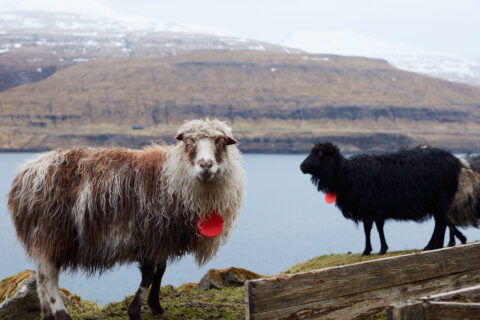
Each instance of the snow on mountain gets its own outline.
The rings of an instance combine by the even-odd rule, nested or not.
[[[157,57],[170,56],[194,50],[247,50],[281,52],[300,52],[298,50],[255,40],[234,37],[220,28],[172,22],[122,15],[94,0],[73,1],[69,0],[0,0],[0,92],[12,87],[44,79],[58,70],[68,67],[73,64],[104,59],[153,56]]]
[[[112,31],[142,31],[158,32],[165,31],[186,33],[207,34],[219,36],[231,36],[231,34],[225,30],[214,27],[164,21],[160,21],[143,17],[126,16],[118,13],[106,6],[94,0],[71,1],[59,0],[0,0],[0,27],[11,29],[40,29],[38,28],[57,30],[89,30]]]
[[[301,49],[313,53],[325,53],[352,56],[360,56],[383,59],[386,60],[394,66],[404,70],[421,73],[448,80],[466,83],[480,86],[480,59],[467,58],[457,55],[448,53],[429,51],[420,49],[408,44],[399,42],[383,41],[354,32],[301,32],[290,35],[282,44],[283,45]]]

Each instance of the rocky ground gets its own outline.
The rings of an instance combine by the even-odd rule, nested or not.
[[[166,311],[162,316],[153,315],[146,304],[142,309],[143,320],[162,319],[166,320],[189,319],[244,319],[244,293],[243,284],[246,280],[259,278],[263,275],[239,268],[232,267],[222,270],[211,269],[198,283],[188,283],[175,288],[171,286],[164,286],[161,291],[162,305]],[[39,307],[36,295],[36,280],[34,271],[25,270],[0,282],[0,318],[6,320],[39,320]],[[123,301],[111,303],[103,307],[93,302],[86,301],[65,289],[61,289],[63,298],[68,310],[74,320],[128,320],[127,309],[134,295],[126,297]],[[322,268],[342,265],[409,253],[414,251],[400,251],[381,255],[373,255],[366,257],[356,254],[335,254],[319,256],[306,262],[295,265],[281,273],[284,274],[309,271]],[[385,319],[384,312],[377,314],[371,315],[370,320],[376,320]]]

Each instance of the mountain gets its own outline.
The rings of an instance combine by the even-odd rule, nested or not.
[[[80,144],[141,146],[147,143],[162,140],[171,141],[177,127],[186,119],[210,116],[228,120],[233,126],[242,149],[247,151],[306,152],[313,142],[322,139],[331,139],[351,151],[366,150],[377,151],[418,144],[430,144],[459,151],[478,151],[480,147],[480,88],[446,81],[396,69],[383,60],[326,55],[261,51],[232,51],[195,51],[168,57],[144,57],[104,60],[77,64],[56,72],[45,80],[12,88],[0,93],[0,148],[7,150],[46,149],[62,145]]]
[[[161,140],[171,141],[178,126],[186,119],[210,116],[228,120],[233,126],[243,150],[261,152],[306,152],[313,142],[322,139],[333,140],[349,151],[368,150],[377,151],[417,144],[431,144],[459,151],[478,151],[480,147],[480,88],[446,81],[397,69],[384,60],[326,54],[308,54],[298,49],[230,36],[227,32],[214,28],[123,16],[92,0],[74,3],[57,0],[0,0],[0,150],[39,150],[78,144],[140,146]]]
[[[301,49],[311,53],[325,53],[352,56],[360,56],[386,60],[394,66],[400,69],[424,74],[452,81],[465,83],[473,85],[480,86],[480,58],[466,58],[462,56],[453,54],[423,50],[405,43],[389,41],[382,41],[377,39],[353,32],[298,32],[287,37],[283,44],[292,47]]]
[[[30,83],[47,78],[56,71],[78,63],[115,58],[126,58],[152,56],[169,56],[194,50],[251,50],[281,52],[299,52],[301,51],[258,41],[233,37],[226,32],[215,28],[147,19],[120,15],[99,3],[92,0],[77,2],[54,0],[0,0],[0,91],[25,83]]]

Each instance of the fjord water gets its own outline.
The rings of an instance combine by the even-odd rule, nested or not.
[[[247,197],[233,234],[228,243],[220,249],[216,259],[201,267],[196,266],[191,256],[184,257],[178,262],[168,266],[162,284],[178,286],[183,283],[196,282],[211,268],[226,268],[232,266],[246,268],[261,274],[270,275],[280,272],[292,265],[305,261],[316,256],[333,253],[362,252],[364,248],[364,237],[362,224],[357,227],[352,221],[344,219],[337,207],[325,203],[324,195],[316,191],[308,177],[300,172],[299,165],[306,155],[246,154],[244,158],[244,166],[247,173]],[[7,209],[7,195],[13,179],[21,164],[37,154],[21,153],[2,153],[0,157],[0,255],[0,280],[33,266],[18,243]],[[135,265],[118,266],[100,277],[94,276],[89,278],[81,273],[60,275],[60,286],[80,295],[85,299],[105,304],[111,301],[118,301],[135,292],[140,282],[140,275]],[[433,230],[433,220],[423,223],[389,221],[385,225],[385,234],[390,251],[425,247]],[[469,241],[480,239],[480,230],[470,228],[463,231]],[[377,232],[372,230],[372,243],[374,252],[378,252],[380,248]]]

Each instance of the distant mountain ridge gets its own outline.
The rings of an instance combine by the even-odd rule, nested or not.
[[[30,83],[46,78],[56,71],[77,63],[104,59],[151,56],[170,56],[194,50],[251,50],[281,52],[301,52],[298,50],[254,40],[245,39],[231,36],[225,31],[216,28],[119,15],[96,1],[89,0],[76,3],[53,0],[22,0],[18,1],[0,0],[0,91],[25,83]]]
[[[75,65],[57,72],[45,80],[9,89],[0,94],[0,150],[22,150],[45,149],[76,144],[141,146],[156,141],[172,141],[177,127],[186,119],[202,117],[217,117],[230,121],[244,151],[269,152],[306,152],[315,141],[328,139],[337,142],[349,151],[368,150],[372,151],[389,150],[419,144],[429,144],[459,151],[480,151],[480,88],[449,82],[396,69],[383,60],[312,54],[253,51],[195,51],[169,57],[159,58],[151,57],[103,60]]]
[[[301,32],[290,35],[283,43],[284,45],[304,50],[310,53],[324,54],[325,53],[349,56],[359,56],[386,60],[394,66],[403,70],[425,74],[447,80],[452,81],[466,83],[472,85],[480,86],[480,56],[476,59],[472,58],[466,58],[460,55],[422,50],[408,44],[390,41],[382,41],[353,32]]]

